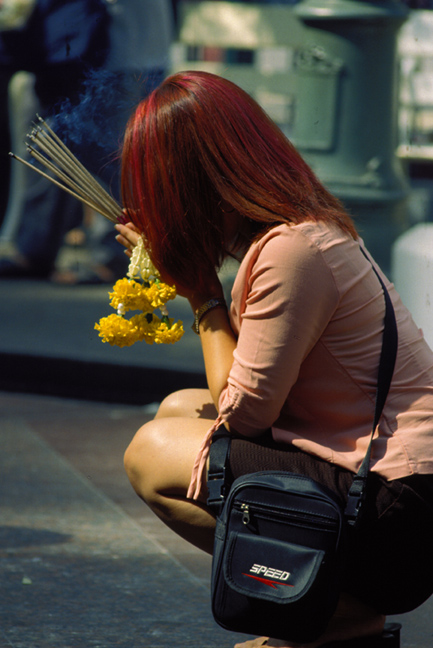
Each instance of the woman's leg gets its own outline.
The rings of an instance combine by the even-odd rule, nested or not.
[[[203,550],[212,553],[215,520],[205,507],[206,495],[204,491],[198,501],[187,500],[186,495],[196,454],[205,434],[216,417],[216,413],[208,390],[182,390],[167,397],[162,403],[154,420],[144,425],[136,434],[125,454],[125,466],[130,480],[137,493],[163,521],[179,535]],[[336,612],[323,636],[315,642],[307,644],[305,648],[317,648],[327,642],[379,633],[383,627],[386,618],[349,595],[343,594]],[[251,648],[262,645],[278,648],[300,648],[300,644],[288,641],[263,638],[240,644],[238,648]]]
[[[207,414],[216,415],[208,390],[184,390],[168,396],[162,403],[154,420],[146,424],[138,431],[125,453],[125,468],[132,485],[139,497],[144,500],[160,519],[179,535],[204,551],[212,554],[215,519],[205,507],[206,492],[202,493],[199,501],[186,500],[186,495],[195,458],[204,436],[215,418],[203,418]]]

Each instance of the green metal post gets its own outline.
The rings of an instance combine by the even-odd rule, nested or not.
[[[393,241],[407,227],[406,204],[408,188],[402,165],[396,156],[397,142],[397,94],[398,86],[396,48],[397,34],[408,13],[407,7],[397,0],[303,0],[293,9],[305,28],[305,40],[298,56],[298,83],[297,106],[293,132],[294,143],[330,191],[340,198],[354,218],[359,231],[370,251],[386,272],[390,271],[390,252]]]

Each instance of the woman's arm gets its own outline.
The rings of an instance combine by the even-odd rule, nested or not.
[[[325,330],[339,303],[339,295],[332,272],[318,247],[306,236],[295,228],[282,226],[272,230],[250,248],[239,269],[232,292],[233,304],[231,315],[237,342],[233,354],[233,362],[226,386],[223,390],[219,402],[219,413],[226,418],[237,432],[246,436],[258,436],[275,423],[293,386],[297,381],[302,364]]]
[[[229,373],[233,363],[233,353],[236,346],[236,338],[231,328],[226,307],[216,307],[206,312],[200,321],[199,328],[207,382],[213,401],[217,409],[221,393],[226,386]],[[207,298],[191,295],[188,299],[194,313],[211,298],[224,296],[219,280],[218,282]]]

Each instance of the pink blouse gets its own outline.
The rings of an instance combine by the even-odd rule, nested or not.
[[[270,427],[275,441],[293,444],[305,451],[353,471],[357,470],[365,454],[371,432],[379,357],[382,342],[384,303],[382,288],[369,262],[359,250],[359,244],[337,227],[322,223],[305,222],[299,225],[276,227],[251,246],[241,264],[233,286],[230,321],[238,340],[227,385],[220,397],[218,419],[206,435],[194,467],[188,496],[197,498],[202,484],[212,434],[222,421],[243,435],[253,437]],[[433,354],[391,283],[381,275],[388,289],[395,309],[399,338],[396,366],[389,394],[373,445],[371,468],[388,479],[400,478],[415,473],[433,473]]]

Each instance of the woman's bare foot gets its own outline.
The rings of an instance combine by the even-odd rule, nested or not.
[[[234,646],[234,648],[259,648],[262,646],[267,646],[268,644],[267,643],[269,639],[268,637],[258,637],[254,639],[246,641],[246,642],[239,643]]]
[[[316,640],[310,643],[301,644],[291,641],[260,637],[249,641],[236,644],[234,648],[258,648],[262,646],[266,646],[270,648],[319,648],[333,641],[341,641],[366,636],[378,634],[382,631],[386,620],[385,616],[379,614],[371,608],[348,594],[342,594],[339,601],[336,612],[331,619],[327,628],[323,634]]]

